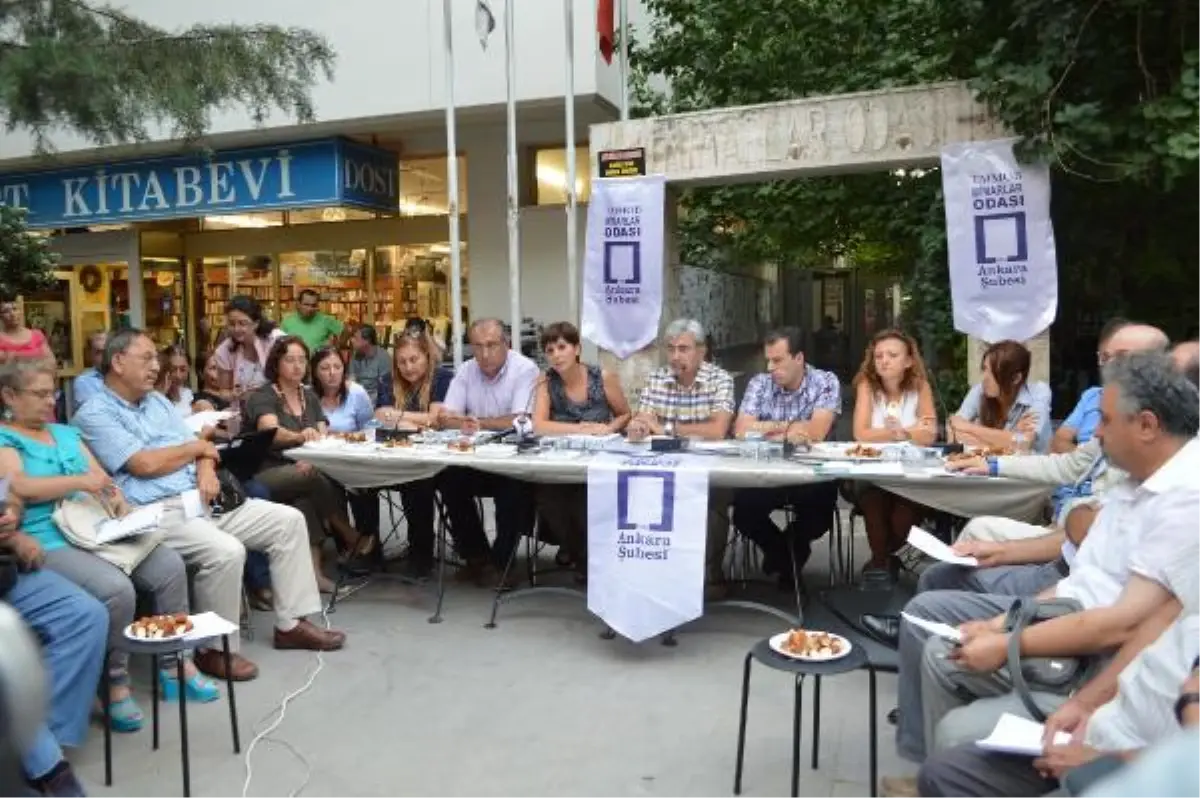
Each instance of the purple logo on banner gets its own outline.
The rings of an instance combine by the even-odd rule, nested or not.
[[[617,483],[618,504],[617,513],[617,524],[619,531],[634,530],[641,526],[653,532],[673,532],[674,522],[675,474],[670,471],[659,471],[639,470],[639,471],[619,471]],[[651,517],[655,515],[650,507],[642,507],[635,513],[631,511],[631,483],[641,480],[648,482],[652,480],[659,482],[658,491],[637,491],[639,499],[646,501],[652,496],[658,499],[659,508],[658,521],[647,524],[638,524],[634,516]]]

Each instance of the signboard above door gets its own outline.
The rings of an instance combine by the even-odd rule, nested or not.
[[[30,228],[65,228],[152,220],[311,207],[342,206],[396,212],[399,204],[399,161],[395,153],[338,138],[265,147],[104,164],[14,175],[0,175],[0,204],[27,208]]]

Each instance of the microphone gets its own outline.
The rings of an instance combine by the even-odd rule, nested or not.
[[[548,375],[540,373],[531,389],[524,410],[514,416],[511,432],[505,432],[501,438],[506,438],[513,434],[519,448],[523,445],[528,446],[536,441],[533,423],[531,418],[532,410],[539,388],[547,383]]]

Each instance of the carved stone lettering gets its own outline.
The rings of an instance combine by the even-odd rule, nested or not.
[[[671,182],[718,182],[728,177],[759,176],[765,179],[785,177],[813,169],[829,172],[867,166],[926,166],[939,160],[941,146],[956,141],[993,139],[1008,135],[973,97],[964,83],[948,83],[835,97],[814,98],[752,107],[714,109],[695,114],[643,119],[594,125],[590,136],[594,163],[599,151],[645,147],[648,173],[665,174]]]

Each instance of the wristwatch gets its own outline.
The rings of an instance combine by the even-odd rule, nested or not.
[[[1190,705],[1196,704],[1200,704],[1200,693],[1194,692],[1188,692],[1180,695],[1175,704],[1174,710],[1177,721],[1180,725],[1184,725],[1183,714]]]

